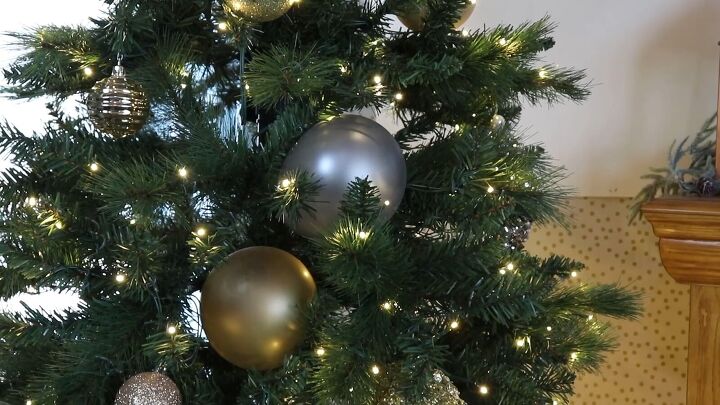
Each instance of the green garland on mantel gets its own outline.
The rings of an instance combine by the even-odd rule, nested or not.
[[[720,181],[716,180],[715,165],[715,159],[717,120],[717,113],[704,122],[701,130],[694,135],[686,137],[679,143],[673,142],[668,154],[668,166],[661,168],[652,168],[651,172],[641,177],[650,181],[637,195],[631,208],[631,222],[642,216],[640,209],[644,204],[653,199],[662,196],[684,195],[715,196],[720,194]]]

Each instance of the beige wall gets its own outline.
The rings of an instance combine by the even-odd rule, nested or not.
[[[570,403],[574,405],[644,404],[661,405],[685,405],[689,289],[674,282],[664,270],[659,260],[655,239],[648,224],[643,221],[628,225],[629,199],[613,198],[579,198],[571,201],[570,218],[574,221],[570,230],[558,226],[534,227],[527,249],[541,256],[557,253],[582,261],[589,267],[579,275],[579,282],[592,283],[620,283],[644,294],[644,316],[637,322],[613,321],[620,343],[616,352],[610,354],[600,374],[580,376],[576,386],[577,394]]]

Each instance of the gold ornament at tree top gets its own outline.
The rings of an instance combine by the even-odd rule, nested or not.
[[[280,18],[289,10],[296,0],[228,0],[227,3],[230,9],[246,17],[254,22],[268,22]]]
[[[422,31],[425,26],[425,21],[428,17],[429,9],[426,0],[418,0],[418,3],[409,4],[404,6],[403,9],[397,12],[398,19],[409,29],[415,31]],[[463,9],[459,19],[455,22],[455,28],[460,28],[470,17],[475,9],[476,4],[478,0],[467,0],[467,6]]]
[[[110,77],[97,82],[88,96],[86,102],[89,116],[97,129],[116,138],[121,138],[133,135],[139,131],[146,123],[149,112],[149,102],[140,84],[126,77],[124,68],[118,63]]]
[[[202,288],[201,303],[201,315],[203,328],[211,345],[221,357],[239,367],[247,369],[269,370],[281,366],[284,358],[300,343],[304,335],[303,312],[315,296],[316,286],[311,274],[301,261],[289,253],[273,247],[250,247],[236,252],[229,256],[226,261],[210,273]]]

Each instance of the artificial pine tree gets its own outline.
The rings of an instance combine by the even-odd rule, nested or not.
[[[0,314],[0,399],[15,404],[105,404],[109,403],[178,403],[174,382],[185,404],[547,404],[567,402],[577,373],[595,371],[614,341],[598,315],[630,319],[638,314],[638,297],[615,285],[588,286],[572,278],[583,265],[562,257],[539,258],[529,255],[508,229],[560,219],[566,191],[557,184],[564,172],[553,166],[541,146],[527,144],[514,132],[524,104],[584,99],[588,94],[583,72],[538,64],[538,55],[555,45],[547,19],[517,27],[504,26],[481,31],[459,31],[453,26],[468,6],[464,0],[427,0],[419,32],[392,28],[390,14],[406,14],[411,0],[361,4],[353,0],[252,1],[248,0],[106,0],[108,13],[88,27],[42,27],[14,36],[28,52],[5,71],[12,94],[21,99],[50,95],[53,118],[40,134],[23,134],[8,124],[1,126],[0,148],[13,161],[1,180],[0,297],[7,298],[29,290],[75,291],[83,300],[79,310],[51,314],[36,310]],[[279,366],[269,370],[243,369],[222,358],[198,329],[197,295],[213,269],[224,265],[231,252],[254,246],[280,248],[301,260],[318,288],[315,297],[290,327],[305,331]],[[407,181],[400,188],[401,201],[383,201],[383,184],[373,184],[371,172],[350,181],[339,207],[316,207],[325,181],[319,173],[283,168],[284,160],[304,133],[318,124],[356,110],[389,108],[403,127],[394,136],[405,160]],[[143,86],[133,102],[149,101],[150,118],[138,133],[118,139],[96,129],[83,109],[69,115],[60,107],[80,96],[98,99],[94,83],[110,75],[119,53],[127,76]],[[334,224],[311,235],[294,232],[297,222],[315,215],[334,215]],[[93,105],[93,121],[109,115],[125,134],[121,114],[135,107]],[[147,386],[158,380],[167,396],[154,399]],[[359,158],[334,164],[354,165]],[[146,119],[142,108],[133,117]],[[112,97],[123,98],[122,86]]]

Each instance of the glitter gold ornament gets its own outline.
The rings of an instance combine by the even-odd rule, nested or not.
[[[118,63],[110,77],[97,82],[90,92],[86,102],[90,119],[99,130],[116,138],[121,138],[133,135],[143,127],[147,120],[149,111],[149,102],[140,84],[126,77],[124,68]]]
[[[203,286],[201,300],[201,313],[203,328],[211,345],[221,357],[241,368],[267,370],[281,366],[285,356],[291,353],[302,339],[304,333],[303,312],[315,295],[316,286],[312,276],[302,262],[288,252],[271,247],[250,247],[236,252],[229,256],[225,262],[211,272]]]
[[[266,22],[274,20],[284,15],[291,7],[296,0],[228,0],[228,5],[230,9],[241,14],[254,22]]]
[[[410,401],[401,394],[401,387],[391,387],[387,395],[378,401],[382,405],[467,405],[460,397],[459,392],[447,375],[437,369],[433,374],[433,379],[423,388],[421,398],[423,399]]]
[[[182,398],[179,390],[175,383],[168,377],[162,374],[154,372],[149,372],[136,375],[127,380],[120,389],[115,401],[114,405],[182,405]]]
[[[409,29],[415,31],[422,31],[424,28],[429,11],[426,0],[418,0],[418,3],[410,4],[403,7],[403,9],[398,11],[397,15],[399,20]],[[476,6],[477,0],[467,0],[467,6],[463,9],[460,17],[455,24],[455,28],[460,28],[471,16]]]

